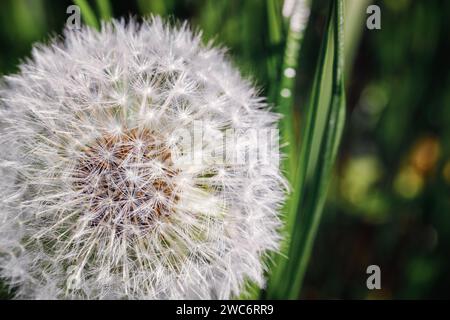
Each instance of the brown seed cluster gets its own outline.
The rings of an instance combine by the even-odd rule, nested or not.
[[[111,225],[121,231],[125,225],[132,225],[144,228],[151,227],[156,219],[170,215],[178,198],[173,181],[178,172],[174,170],[170,151],[160,138],[148,129],[130,129],[117,134],[104,134],[84,149],[73,174],[75,188],[78,192],[84,203],[88,203],[88,214],[92,217],[90,222],[93,227],[102,224]]]

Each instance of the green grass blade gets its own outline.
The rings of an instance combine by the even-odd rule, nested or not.
[[[283,163],[283,170],[289,173],[288,178],[292,186],[296,186],[297,156],[298,152],[297,141],[293,124],[294,112],[294,91],[299,53],[300,51],[309,14],[309,1],[305,0],[298,2],[290,21],[282,67],[280,71],[280,83],[276,87],[276,95],[274,99],[279,112],[283,117],[280,127],[282,144],[286,145],[283,150],[287,157]],[[269,283],[267,293],[267,297],[273,297],[276,291],[282,287],[283,277],[285,277],[284,271],[287,264],[286,256],[289,249],[289,239],[285,239],[281,246],[281,255],[273,257],[275,264],[269,279]],[[296,211],[291,209],[297,204],[295,191],[287,201],[283,211],[285,214],[285,234],[290,234],[293,224],[295,223]]]
[[[285,50],[281,72],[280,83],[277,94],[276,103],[278,110],[283,116],[281,127],[283,142],[290,144],[287,148],[288,154],[288,165],[286,169],[289,169],[290,175],[295,176],[297,161],[296,162],[298,151],[293,124],[294,112],[293,103],[294,105],[294,91],[298,59],[304,35],[307,20],[309,16],[309,1],[303,0],[297,2],[297,6],[291,18],[290,24],[287,37]],[[295,181],[290,181],[294,183]]]
[[[365,28],[364,28],[366,21],[367,16],[366,12],[366,8],[370,5],[373,0],[360,0],[356,1],[352,0],[344,0],[344,8],[345,10],[344,14],[346,18],[345,23],[344,33],[345,41],[345,75],[349,75],[353,66],[353,62],[358,48],[359,43]]]
[[[345,116],[345,103],[343,75],[343,21],[342,0],[335,0],[331,6],[326,30],[322,44],[309,104],[301,123],[301,136],[300,153],[298,157],[293,186],[294,191],[288,202],[287,210],[287,231],[292,237],[285,255],[289,258],[276,267],[276,278],[271,279],[267,298],[287,298],[294,299],[298,297],[325,202],[329,182],[342,133]]]
[[[101,19],[105,21],[109,21],[112,17],[112,10],[111,5],[109,0],[97,0],[96,2],[100,15]]]
[[[278,0],[267,0],[266,4],[268,24],[268,35],[270,46],[270,55],[267,61],[267,73],[270,81],[269,94],[269,101],[276,103],[276,100],[279,86],[278,85],[279,80],[280,76],[281,60],[280,56],[276,50],[281,44],[284,38],[283,21],[281,14],[280,1]]]
[[[87,1],[88,0],[74,0],[74,3],[80,7],[81,14],[83,18],[83,19],[87,25],[98,30],[99,28],[99,23],[94,12],[91,7]]]
[[[301,227],[299,220],[298,213],[301,200],[306,185],[305,181],[306,179],[309,160],[312,150],[314,133],[319,128],[318,123],[317,108],[320,95],[320,84],[322,81],[325,62],[325,50],[324,45],[328,40],[327,35],[323,42],[318,61],[318,65],[315,76],[312,92],[310,99],[310,104],[301,124],[301,142],[299,160],[299,166],[296,170],[296,179],[297,183],[293,185],[293,191],[286,205],[286,232],[291,238],[286,240],[282,249],[282,257],[276,261],[275,267],[270,279],[270,283],[267,297],[271,299],[281,299],[286,298],[287,292],[293,275],[286,274],[290,264],[294,264],[290,251],[292,251],[293,243],[295,239],[294,232]]]
[[[323,72],[327,73],[326,62],[333,55],[332,70],[331,97],[328,103],[328,107],[320,113],[326,116],[325,126],[323,132],[319,132],[320,139],[312,138],[310,142],[318,141],[317,155],[314,154],[314,145],[311,145],[311,156],[308,161],[314,162],[302,164],[307,169],[304,175],[306,184],[303,188],[303,198],[299,201],[302,205],[298,228],[295,229],[290,254],[291,262],[288,269],[288,273],[294,275],[293,279],[288,285],[287,298],[294,299],[298,297],[310,257],[314,241],[324,208],[328,187],[342,134],[345,118],[344,62],[343,18],[343,0],[335,0],[329,22],[328,33],[333,35],[333,42],[326,38],[325,63]],[[316,105],[311,106],[316,110],[321,110],[321,102],[322,94],[316,94]],[[325,83],[316,88],[323,90]],[[315,113],[317,118],[321,117],[319,113]],[[318,123],[316,119],[310,123]],[[325,82],[329,81],[324,77]]]

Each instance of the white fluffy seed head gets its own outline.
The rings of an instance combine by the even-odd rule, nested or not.
[[[152,18],[142,23],[115,21],[103,25],[100,32],[87,29],[65,32],[64,41],[34,47],[31,59],[22,64],[18,74],[6,77],[0,88],[0,274],[15,290],[19,298],[73,298],[188,299],[229,298],[242,293],[248,280],[263,286],[264,256],[278,247],[280,223],[277,212],[283,202],[285,187],[278,165],[279,145],[272,143],[278,117],[269,111],[253,86],[242,78],[226,59],[222,50],[202,45],[200,36],[191,32],[186,25],[177,28],[166,25],[158,18]],[[225,156],[229,151],[246,152],[245,162],[238,162]],[[270,157],[256,156],[262,144]],[[224,142],[224,132],[235,132],[233,139]],[[202,128],[199,141],[191,138],[196,136],[199,122]]]

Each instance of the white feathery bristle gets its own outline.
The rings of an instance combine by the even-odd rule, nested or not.
[[[155,17],[142,22],[117,20],[103,24],[101,32],[88,29],[65,31],[64,40],[34,47],[31,58],[21,65],[19,74],[5,77],[0,89],[0,274],[15,291],[18,298],[50,299],[226,299],[243,294],[248,280],[264,286],[265,256],[278,248],[280,223],[278,211],[284,200],[286,185],[279,168],[279,146],[274,142],[278,115],[272,113],[249,81],[244,80],[227,60],[222,50],[202,43],[199,34],[193,33],[185,24],[175,28]],[[266,157],[256,156],[264,145]],[[233,139],[223,139],[230,132],[234,133]]]

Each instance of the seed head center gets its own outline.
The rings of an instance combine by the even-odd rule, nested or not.
[[[87,212],[92,226],[103,224],[111,225],[121,230],[125,226],[138,226],[144,228],[152,227],[156,220],[172,214],[178,198],[173,179],[178,173],[173,167],[173,163],[171,153],[160,137],[147,129],[124,130],[119,134],[104,134],[83,149],[74,171],[74,186],[83,204],[87,205]]]

